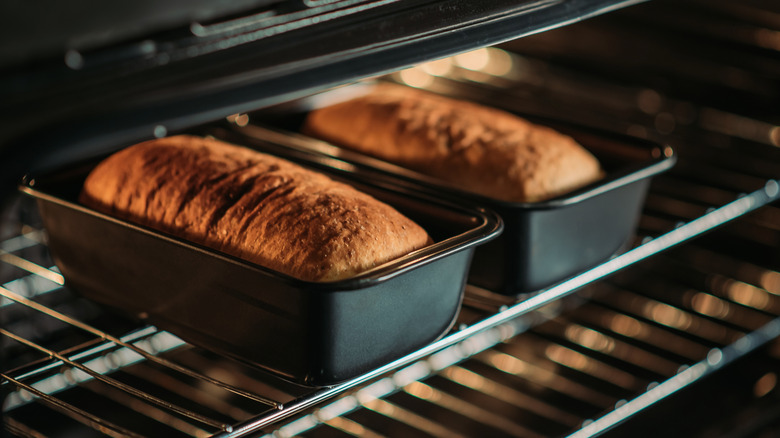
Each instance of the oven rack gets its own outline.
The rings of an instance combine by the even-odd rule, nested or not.
[[[167,351],[188,347],[178,338],[149,326],[134,329],[122,336],[115,336],[10,290],[22,283],[35,285],[24,293],[34,296],[61,291],[63,280],[55,268],[50,269],[13,254],[25,246],[44,245],[42,230],[28,229],[23,235],[2,242],[0,260],[29,274],[5,284],[0,289],[6,309],[13,302],[90,334],[95,339],[59,352],[47,348],[3,328],[0,332],[5,338],[24,344],[48,357],[17,369],[2,372],[4,390],[9,392],[6,409],[10,409],[35,399],[95,429],[112,436],[137,436],[134,432],[91,414],[58,398],[57,392],[93,379],[121,394],[118,399],[129,403],[135,398],[146,404],[142,411],[179,425],[181,431],[196,436],[247,436],[368,382],[375,382],[351,394],[352,402],[338,401],[328,409],[318,411],[317,419],[335,418],[335,412],[345,413],[358,404],[354,400],[380,399],[397,389],[441,371],[510,338],[533,324],[526,317],[535,313],[536,318],[549,319],[551,314],[537,311],[589,284],[780,198],[777,182],[770,180],[764,187],[658,237],[650,240],[592,270],[511,306],[501,305],[497,311],[470,325],[463,324],[445,338],[401,359],[350,381],[328,388],[297,388],[300,392],[276,399],[237,387],[181,365],[164,357]],[[235,424],[208,417],[135,388],[109,376],[112,372],[142,361],[217,387],[221,391],[253,402],[261,413]],[[612,425],[616,416],[624,416],[651,400],[656,401],[679,388],[699,379],[779,335],[780,320],[775,319],[723,349],[713,348],[704,360],[695,364],[583,429],[578,436],[587,436],[588,431]],[[469,286],[472,301],[480,302],[478,296],[486,293]],[[301,427],[301,420],[286,428]],[[15,391],[8,391],[8,385],[15,387]],[[13,421],[5,426],[15,428]],[[51,380],[59,380],[59,388]],[[176,420],[182,416],[188,421]]]
[[[255,433],[336,396],[372,381],[379,381],[357,391],[353,397],[379,399],[396,389],[444,369],[510,338],[531,325],[527,317],[540,318],[543,309],[589,284],[686,241],[780,198],[777,181],[769,180],[763,187],[657,237],[651,239],[593,269],[515,304],[500,303],[501,299],[487,292],[468,286],[471,306],[496,309],[492,312],[485,312],[473,323],[464,322],[446,337],[418,351],[364,375],[335,386],[326,388],[294,388],[282,382],[274,382],[274,397],[240,388],[165,358],[166,351],[189,347],[173,336],[149,326],[135,328],[118,337],[25,296],[37,296],[62,292],[63,278],[57,271],[15,254],[30,247],[46,245],[42,230],[26,227],[24,233],[2,242],[0,261],[27,274],[3,284],[0,290],[5,310],[15,303],[91,335],[93,339],[56,351],[17,334],[7,328],[0,329],[5,340],[20,343],[41,353],[44,357],[2,373],[4,390],[8,392],[7,408],[12,409],[33,399],[95,429],[114,436],[135,435],[132,431],[89,413],[58,398],[57,393],[68,387],[91,381],[90,386],[104,385],[121,400],[141,400],[147,415],[161,418],[193,436],[245,436]],[[167,373],[178,374],[215,388],[219,392],[254,404],[253,414],[243,421],[231,422],[213,418],[141,390],[111,377],[112,372],[145,361],[151,366],[167,368]],[[775,320],[725,349],[713,349],[705,359],[653,389],[588,427],[597,428],[630,410],[661,394],[668,394],[670,388],[699,379],[726,363],[754,348],[777,336],[779,321]],[[24,284],[19,293],[12,290]]]

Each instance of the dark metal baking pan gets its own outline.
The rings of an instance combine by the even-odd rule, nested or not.
[[[352,378],[409,353],[439,338],[451,328],[459,309],[474,248],[499,234],[503,225],[496,214],[390,188],[387,178],[354,171],[335,161],[318,157],[319,165],[341,170],[337,177],[390,204],[426,228],[435,243],[410,254],[349,279],[324,283],[306,282],[185,241],[96,212],[75,202],[91,164],[76,165],[61,171],[26,179],[20,189],[37,200],[54,259],[64,276],[66,285],[92,300],[142,318],[198,346],[247,361],[293,381],[309,385],[328,385]]]
[[[539,124],[546,125],[572,136],[599,159],[606,173],[605,177],[587,186],[546,201],[530,203],[517,203],[502,201],[457,189],[438,179],[356,152],[304,136],[298,133],[305,117],[305,111],[350,95],[351,91],[347,87],[249,115],[251,122],[245,126],[237,126],[235,130],[248,137],[262,138],[285,145],[292,150],[312,151],[396,176],[415,183],[438,196],[456,200],[468,200],[498,213],[504,221],[505,229],[499,238],[479,248],[476,252],[469,276],[470,283],[504,295],[519,295],[541,290],[575,275],[606,260],[628,246],[632,240],[651,177],[672,168],[677,159],[671,147],[642,139],[546,119],[523,116]]]

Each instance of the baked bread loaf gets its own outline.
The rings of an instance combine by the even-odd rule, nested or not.
[[[560,195],[599,179],[602,173],[597,159],[570,137],[503,111],[463,101],[456,100],[400,85],[379,84],[368,93],[347,101],[314,110],[307,117],[303,130],[308,135],[391,162],[446,181],[459,188],[496,199],[513,202],[535,202]]]
[[[332,281],[346,278],[425,246],[431,241],[425,230],[393,208],[356,189],[282,159],[212,139],[187,136],[176,136],[146,142],[121,150],[101,162],[87,177],[80,196],[80,202],[106,214],[156,229],[307,281]]]

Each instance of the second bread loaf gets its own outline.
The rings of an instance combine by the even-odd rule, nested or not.
[[[442,179],[457,187],[496,199],[513,202],[535,202],[560,195],[599,179],[602,173],[597,159],[570,137],[499,110],[398,85],[381,84],[365,95],[313,111],[308,115],[304,129],[307,134]]]

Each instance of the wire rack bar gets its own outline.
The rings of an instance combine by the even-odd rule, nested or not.
[[[231,430],[231,426],[188,410],[175,404],[166,401],[112,378],[95,371],[88,367],[82,364],[69,359],[65,356],[12,333],[4,329],[0,328],[0,334],[34,349],[46,354],[50,357],[86,373],[101,382],[124,391],[142,400],[162,407],[192,419],[222,430]]]
[[[570,435],[570,438],[586,438],[600,435],[610,428],[651,405],[678,392],[684,388],[700,380],[748,353],[764,345],[780,336],[780,318],[776,318],[763,327],[741,338],[737,342],[722,349],[714,349],[709,352],[706,359],[684,370],[675,376],[658,385],[634,399],[618,407],[611,412]]]
[[[14,293],[7,289],[0,287],[0,295],[26,306],[39,311],[52,317],[88,332],[102,339],[132,350],[150,361],[169,368],[193,378],[210,383],[234,394],[271,406],[275,409],[281,409],[281,403],[233,386],[207,376],[173,362],[149,353],[133,344],[123,341],[116,337],[106,333],[80,321],[58,312],[31,300]]]
[[[135,433],[63,401],[55,397],[49,395],[8,375],[0,373],[0,377],[10,382],[16,386],[36,396],[43,403],[77,421],[103,433],[109,436],[120,438],[122,437],[143,438],[142,436]]]
[[[61,274],[20,257],[0,249],[0,261],[10,264],[31,273],[47,279],[59,285],[64,285],[64,278]]]

